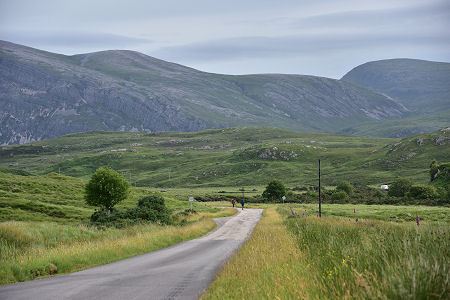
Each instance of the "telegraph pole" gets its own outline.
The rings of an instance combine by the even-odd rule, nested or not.
[[[319,161],[319,217],[321,217],[321,175],[320,158]]]

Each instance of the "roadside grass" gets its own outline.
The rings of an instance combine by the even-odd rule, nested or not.
[[[237,211],[233,209],[218,210],[214,212],[202,212],[187,216],[187,226],[166,226],[151,224],[133,226],[122,229],[111,228],[101,229],[91,226],[42,222],[21,222],[13,221],[0,223],[0,284],[29,280],[44,276],[67,273],[115,261],[167,247],[179,242],[192,239],[203,235],[215,228],[216,224],[211,218],[234,215]]]
[[[296,236],[297,246],[304,255],[300,263],[309,271],[305,273],[307,281],[312,283],[304,293],[312,298],[401,299],[448,299],[450,295],[450,265],[448,259],[450,255],[450,227],[444,224],[423,224],[419,226],[406,222],[402,224],[375,220],[350,220],[341,218],[329,217],[318,218],[314,216],[287,217],[291,213],[283,209],[282,213],[286,216],[286,227]]]
[[[242,248],[229,262],[219,274],[201,299],[377,299],[448,299],[450,295],[450,227],[445,224],[437,222],[424,222],[419,225],[406,221],[400,223],[376,220],[358,219],[328,216],[319,218],[314,215],[294,217],[286,207],[270,207],[264,211],[264,215],[248,242]]]
[[[298,262],[301,258],[302,254],[296,245],[294,236],[287,230],[283,223],[283,219],[274,207],[264,210],[262,219],[257,225],[248,241],[225,266],[216,279],[200,299],[298,299],[302,297],[308,284],[304,279],[304,272]]]
[[[353,219],[357,218],[372,219],[396,222],[408,222],[415,223],[416,216],[420,217],[421,221],[427,223],[431,222],[444,223],[443,226],[449,226],[446,224],[450,223],[450,207],[434,206],[398,205],[375,205],[353,204],[322,204],[322,216],[333,216]],[[259,208],[278,207],[293,208],[301,216],[304,211],[306,216],[318,214],[318,204],[306,204],[290,203],[282,204],[260,203],[245,203],[245,208]],[[231,203],[227,201],[218,201],[216,202],[203,202],[204,205],[212,207],[232,207]],[[239,208],[242,206],[238,203],[235,207]]]

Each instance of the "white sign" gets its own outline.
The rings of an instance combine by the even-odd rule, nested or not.
[[[286,199],[286,196],[284,196],[282,197],[283,201]]]
[[[192,202],[194,201],[194,197],[189,197],[189,201]]]

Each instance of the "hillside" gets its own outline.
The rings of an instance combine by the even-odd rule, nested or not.
[[[364,124],[368,121],[404,117],[408,110],[386,96],[346,82],[322,77],[294,75],[270,74],[235,76],[206,73],[190,68],[156,59],[134,51],[106,51],[70,56],[51,53],[7,42],[0,40],[0,105],[2,109],[0,115],[0,144],[19,144],[47,139],[70,133],[94,130],[121,131],[194,131],[210,128],[220,128],[232,126],[269,126],[307,132],[338,132],[342,129]]]
[[[362,138],[342,135],[300,133],[278,129],[258,127],[244,127],[186,133],[169,132],[149,133],[92,132],[67,135],[59,138],[23,145],[4,146],[0,148],[0,167],[20,169],[36,174],[45,174],[51,172],[87,179],[99,166],[109,166],[124,173],[125,177],[134,185],[159,188],[182,187],[259,186],[264,185],[273,178],[279,178],[292,187],[317,185],[317,159],[322,159],[322,177],[324,185],[335,185],[342,180],[348,180],[355,184],[379,184],[392,182],[397,176],[407,177],[417,182],[425,183],[429,181],[429,164],[434,159],[443,162],[447,161],[450,153],[450,130],[445,130],[403,139]]]
[[[409,112],[400,119],[382,121],[371,121],[361,125],[351,126],[339,132],[363,136],[404,137],[432,131],[449,125],[450,115],[450,63],[428,61],[412,59],[390,59],[365,63],[356,67],[343,76],[341,80],[357,85],[388,96],[407,108]]]
[[[393,98],[406,107],[413,113],[432,113],[450,110],[450,63],[438,62],[410,59],[390,59],[385,60],[370,62],[364,64],[356,67],[342,77],[342,80],[385,94]]]
[[[12,220],[17,221],[41,221],[54,222],[60,224],[78,224],[81,222],[87,222],[96,208],[86,204],[84,200],[84,186],[87,181],[72,177],[51,173],[41,176],[25,175],[17,175],[21,172],[7,172],[3,169],[0,169],[0,222]],[[139,199],[153,193],[147,189],[131,187],[131,192],[128,198],[117,206],[120,209],[130,208],[135,206]],[[178,200],[169,196],[165,195],[165,200],[167,207],[173,211],[183,210],[189,207],[188,202]],[[211,209],[196,202],[194,206],[197,211],[218,211],[215,209]]]

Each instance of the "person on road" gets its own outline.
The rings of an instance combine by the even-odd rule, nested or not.
[[[231,201],[231,202],[233,206],[234,209],[235,205],[235,200],[234,197]]]
[[[242,211],[244,208],[245,201],[244,198],[241,199]]]

